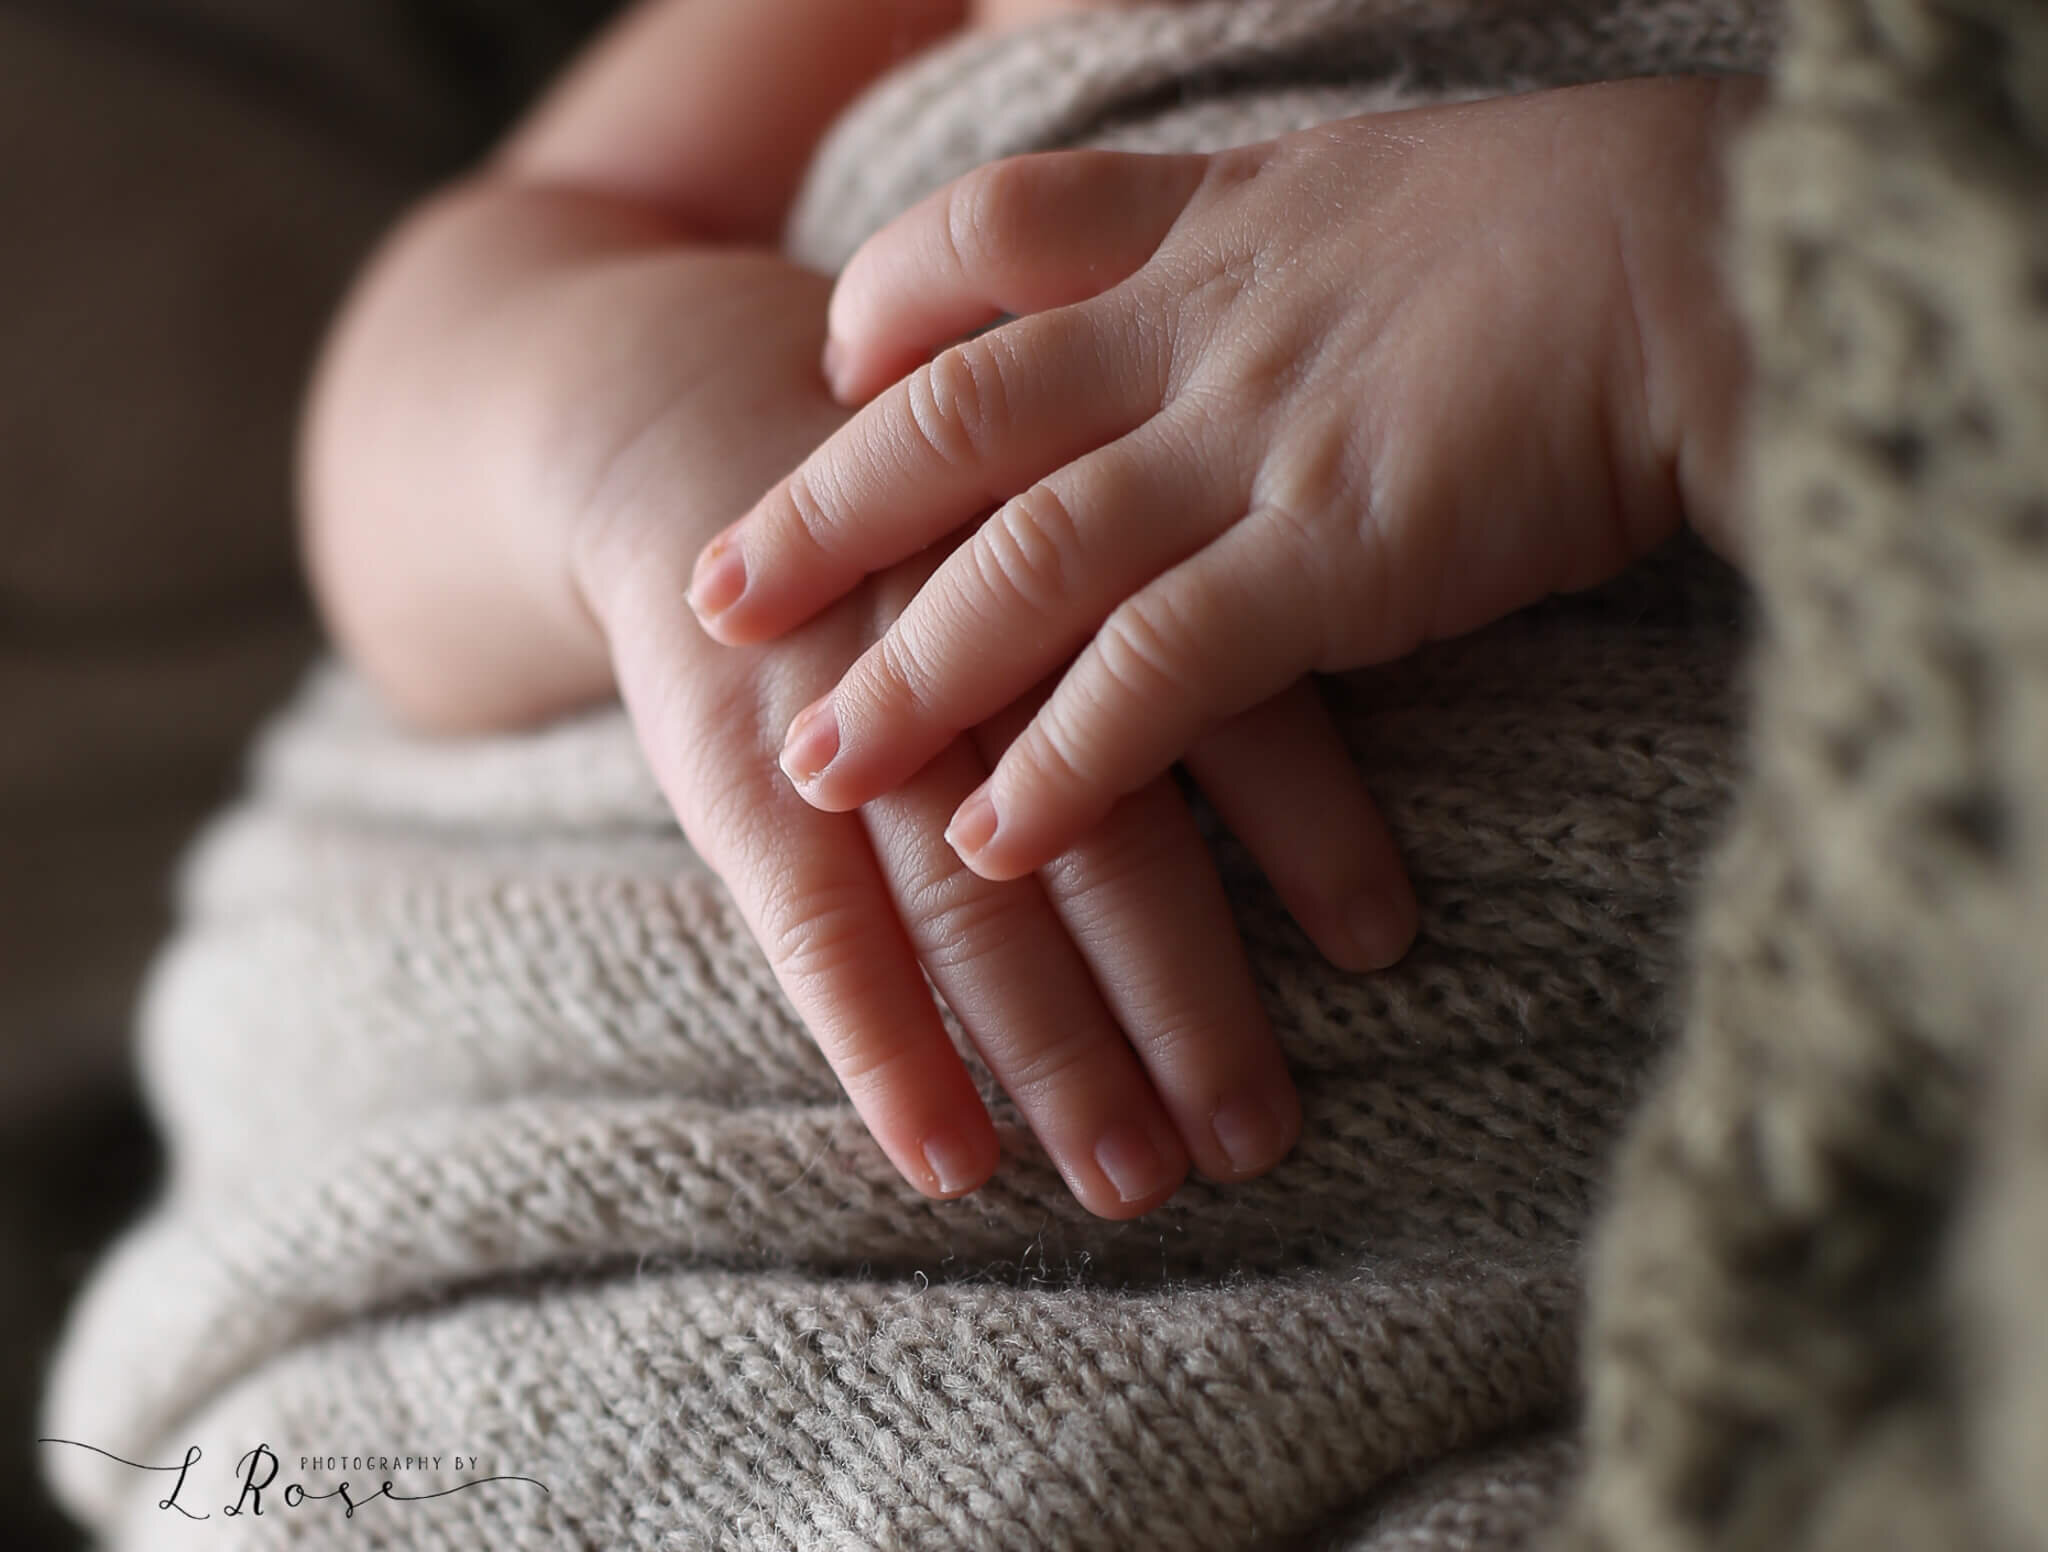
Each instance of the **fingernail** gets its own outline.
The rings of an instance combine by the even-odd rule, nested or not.
[[[1361,970],[1375,971],[1391,967],[1403,957],[1412,943],[1414,935],[1407,912],[1397,909],[1384,898],[1370,895],[1354,903],[1348,916],[1349,936]]]
[[[802,787],[814,782],[835,759],[840,749],[840,733],[832,698],[828,695],[800,712],[790,726],[780,758],[780,765],[791,781]]]
[[[1094,1150],[1096,1164],[1123,1202],[1130,1203],[1150,1198],[1178,1180],[1171,1163],[1141,1125],[1129,1121],[1116,1124],[1100,1138]]]
[[[722,536],[713,540],[700,556],[695,567],[689,593],[690,605],[700,618],[711,618],[730,608],[746,589],[746,572],[744,554],[727,538]]]
[[[974,1189],[984,1178],[980,1152],[959,1133],[941,1130],[924,1140],[921,1151],[941,1193],[948,1196],[958,1195]]]
[[[1213,1115],[1210,1123],[1217,1142],[1237,1173],[1248,1174],[1266,1169],[1283,1157],[1289,1142],[1289,1120],[1267,1099],[1246,1095],[1227,1100]]]
[[[844,400],[846,396],[843,389],[845,365],[845,350],[838,338],[828,337],[823,348],[821,371],[834,398]]]
[[[962,803],[945,832],[945,840],[967,861],[985,849],[995,835],[999,820],[992,799],[985,784]]]

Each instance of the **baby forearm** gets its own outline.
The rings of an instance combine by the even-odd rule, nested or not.
[[[958,24],[961,0],[648,0],[595,46],[476,176],[423,204],[386,243],[331,334],[306,415],[300,461],[303,538],[315,591],[336,640],[404,716],[450,732],[530,722],[610,693],[610,662],[574,580],[569,530],[594,500],[622,441],[661,422],[678,431],[675,398],[692,387],[679,363],[699,359],[705,276],[683,261],[719,241],[772,242],[813,142],[844,102],[888,65]]]
[[[773,243],[819,136],[857,92],[899,62],[962,25],[967,0],[646,0],[587,54],[508,141],[497,162],[502,172],[525,181],[601,191],[662,207],[708,239]]]
[[[523,722],[603,695],[610,682],[602,642],[575,594],[565,546],[581,455],[574,416],[608,387],[589,380],[607,345],[595,334],[571,349],[561,332],[587,322],[575,291],[602,286],[602,269],[660,249],[674,235],[639,207],[575,196],[481,185],[452,190],[421,209],[388,240],[334,332],[309,402],[300,455],[300,503],[306,557],[318,600],[337,643],[405,717],[450,732]]]

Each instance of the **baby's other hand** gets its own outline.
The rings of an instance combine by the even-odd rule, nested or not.
[[[1220,724],[1304,676],[1385,660],[1547,596],[1604,581],[1691,516],[1714,535],[1727,506],[1744,357],[1717,278],[1720,140],[1758,95],[1752,81],[1619,83],[1344,122],[1212,157],[1063,153],[994,165],[955,183],[883,231],[855,257],[834,293],[829,368],[843,397],[863,397],[946,341],[1009,312],[1017,320],[944,351],[873,402],[700,557],[691,600],[717,640],[755,642],[789,629],[871,572],[966,526],[973,529],[878,643],[793,728],[783,760],[810,803],[843,810],[899,783],[949,740],[1075,657],[1042,709],[956,816],[949,836],[977,873],[1011,879],[1043,863]]]

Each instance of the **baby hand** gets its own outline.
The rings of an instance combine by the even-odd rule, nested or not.
[[[1717,298],[1718,135],[1757,96],[1752,82],[1656,81],[1602,86],[1344,122],[1212,157],[1065,153],[993,165],[952,185],[884,230],[854,258],[833,296],[831,369],[843,398],[867,395],[939,344],[1007,312],[1018,320],[945,351],[871,404],[699,558],[691,600],[717,640],[756,642],[790,629],[873,570],[978,523],[886,633],[791,729],[783,762],[814,806],[848,809],[899,783],[948,741],[1074,658],[1042,709],[956,814],[948,836],[978,874],[1003,880],[1043,864],[1217,725],[1303,677],[1387,659],[1547,596],[1604,581],[1691,516],[1716,531],[1726,503],[1742,369],[1739,334]]]
[[[996,1166],[997,1139],[976,1089],[936,1015],[928,975],[1081,1203],[1102,1216],[1128,1218],[1163,1203],[1193,1164],[1216,1180],[1247,1179],[1283,1158],[1300,1127],[1299,1103],[1259,1001],[1220,882],[1180,794],[1162,780],[1133,795],[1039,877],[997,884],[971,874],[941,840],[942,824],[1036,705],[1034,700],[957,739],[901,787],[849,814],[806,806],[774,768],[788,719],[847,669],[931,574],[933,557],[915,557],[876,577],[773,646],[728,651],[705,639],[683,604],[685,578],[702,539],[743,505],[845,419],[817,372],[827,282],[765,256],[668,256],[584,289],[577,318],[549,316],[574,358],[552,362],[551,391],[596,420],[567,423],[601,460],[601,476],[560,442],[550,463],[579,490],[576,574],[651,766],[691,842],[725,881],[776,975],[879,1143],[914,1187],[947,1198],[978,1187]],[[1211,739],[1220,804],[1239,794],[1251,742],[1283,739],[1301,752],[1289,778],[1299,802],[1271,815],[1260,839],[1275,856],[1312,856],[1353,819],[1359,795],[1341,749],[1321,743],[1313,696],[1283,698]]]

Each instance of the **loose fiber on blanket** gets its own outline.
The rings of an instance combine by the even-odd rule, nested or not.
[[[143,1463],[204,1449],[208,1545],[480,1548],[1442,1548],[1511,1542],[1552,1515],[1570,1456],[1555,1434],[1573,1392],[1582,1244],[1613,1144],[1675,1019],[1683,914],[1730,789],[1737,594],[1718,564],[1683,544],[1615,586],[1330,685],[1332,706],[1407,854],[1424,905],[1421,942],[1394,972],[1348,977],[1322,963],[1227,836],[1215,848],[1306,1108],[1302,1146],[1268,1178],[1225,1190],[1195,1182],[1143,1221],[1110,1225],[1082,1213],[984,1075],[1007,1154],[991,1186],[948,1205],[912,1193],[866,1136],[718,885],[679,838],[616,711],[522,737],[430,744],[402,736],[343,672],[319,675],[265,735],[246,796],[195,848],[143,1014],[143,1066],[173,1165],[162,1200],[108,1259],[80,1307],[55,1372],[46,1431]],[[1063,143],[1229,144],[1362,107],[1657,68],[1761,66],[1772,18],[1745,5],[1434,6],[1246,0],[1085,17],[932,56],[859,103],[822,152],[791,230],[794,252],[827,264],[925,189],[985,157]],[[330,1454],[440,1455],[399,1485],[421,1495],[481,1474],[531,1477],[341,1517],[331,1501],[229,1523],[230,1465],[262,1442],[284,1459],[278,1481],[331,1489]],[[195,1528],[160,1508],[167,1482],[75,1448],[49,1458],[65,1500],[114,1548],[189,1546]]]

